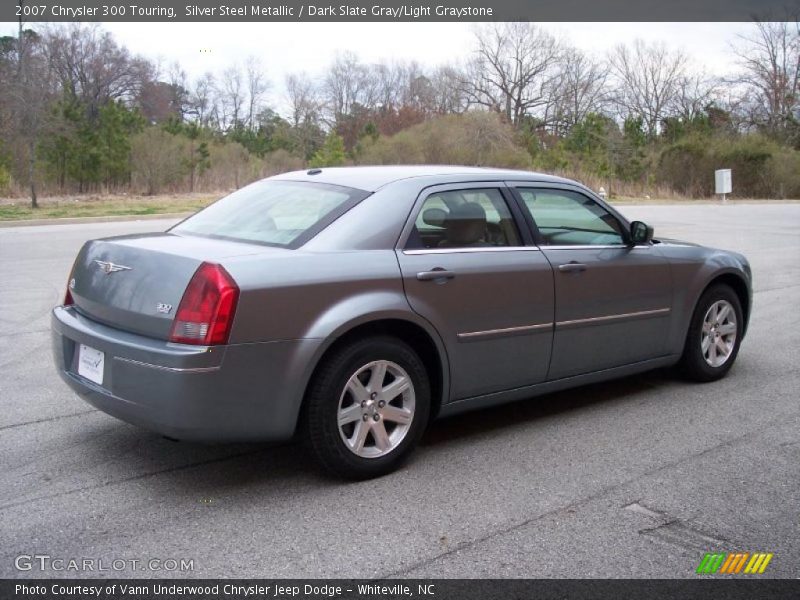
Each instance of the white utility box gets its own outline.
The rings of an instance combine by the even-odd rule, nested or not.
[[[715,193],[723,196],[723,200],[726,200],[726,195],[732,193],[732,173],[731,169],[721,169],[715,171]]]

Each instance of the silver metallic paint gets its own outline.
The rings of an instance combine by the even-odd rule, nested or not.
[[[338,339],[357,328],[386,320],[412,327],[428,336],[438,356],[428,367],[441,375],[441,416],[675,363],[681,354],[692,311],[703,290],[718,276],[734,276],[747,289],[748,305],[753,301],[750,268],[742,255],[668,240],[641,247],[536,247],[470,249],[466,251],[402,250],[420,201],[435,187],[491,186],[509,190],[518,185],[567,189],[585,194],[608,209],[627,228],[628,221],[588,189],[568,180],[533,173],[457,167],[375,167],[288,173],[275,178],[326,182],[374,192],[296,251],[163,233],[89,241],[78,255],[74,272],[76,307],[56,307],[52,314],[53,352],[61,377],[91,404],[122,419],[177,438],[219,440],[285,440],[294,432],[307,384],[320,360]],[[156,312],[157,302],[178,305],[189,278],[204,259],[220,263],[242,289],[228,346],[198,347],[166,342],[173,316]],[[103,388],[75,375],[75,346],[84,343],[107,353]],[[95,259],[132,266],[134,271],[92,277],[85,266]],[[578,298],[556,303],[557,290],[580,289],[579,280],[596,268],[608,276],[592,278]],[[416,274],[439,266],[457,273],[445,283],[417,280]],[[553,267],[573,259],[588,262],[589,270],[562,274]],[[640,340],[659,340],[643,355]],[[630,262],[626,278],[617,275]],[[626,317],[604,322],[609,315]]]

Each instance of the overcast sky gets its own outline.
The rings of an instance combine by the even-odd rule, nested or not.
[[[249,55],[258,56],[273,85],[272,94],[279,104],[282,98],[285,73],[305,71],[312,75],[320,74],[337,51],[352,50],[365,62],[398,59],[412,59],[428,65],[459,61],[467,56],[472,44],[473,25],[465,23],[107,23],[103,25],[114,34],[115,38],[134,53],[161,60],[164,67],[177,59],[192,79],[208,71],[217,72],[236,62],[242,63]],[[753,26],[746,23],[544,23],[543,27],[581,49],[601,54],[618,43],[632,41],[637,37],[650,41],[663,41],[672,47],[684,49],[694,60],[695,65],[714,75],[727,75],[735,66],[729,44],[739,34]],[[6,34],[14,34],[14,24],[2,23],[0,29]]]

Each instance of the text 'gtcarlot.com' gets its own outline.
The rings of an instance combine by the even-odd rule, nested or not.
[[[194,559],[174,558],[163,558],[125,559],[117,558],[113,559],[103,558],[75,558],[55,557],[44,554],[24,554],[16,557],[13,564],[18,571],[86,572],[152,571],[185,572],[194,571]]]

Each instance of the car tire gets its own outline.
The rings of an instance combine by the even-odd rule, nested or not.
[[[348,479],[361,480],[382,476],[398,468],[408,457],[424,432],[430,413],[430,385],[425,366],[412,348],[397,338],[385,336],[375,336],[354,341],[337,349],[321,364],[310,385],[306,398],[306,440],[318,462],[331,473]]]
[[[726,375],[734,363],[738,353],[742,337],[744,321],[741,304],[737,295],[728,285],[718,284],[706,290],[699,300],[695,308],[687,335],[680,365],[684,375],[693,381],[706,382],[718,380]]]

